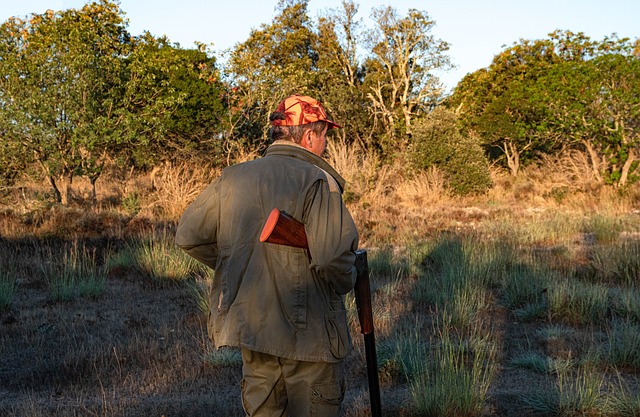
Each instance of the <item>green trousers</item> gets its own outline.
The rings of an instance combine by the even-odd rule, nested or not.
[[[242,392],[242,402],[246,415],[250,417],[339,417],[341,410],[341,406],[345,391],[345,376],[344,363],[308,362],[287,359],[245,349],[242,349],[243,367]]]

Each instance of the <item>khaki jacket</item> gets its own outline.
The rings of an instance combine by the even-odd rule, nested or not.
[[[291,142],[276,142],[267,149],[265,157],[226,168],[220,177],[210,184],[186,210],[180,219],[175,242],[190,255],[215,270],[210,294],[209,335],[217,346],[235,346],[295,360],[333,362],[340,360],[350,352],[351,345],[343,296],[354,287],[356,275],[354,264],[358,236],[355,225],[341,198],[344,181],[324,159]],[[309,254],[303,249],[259,242],[259,235],[272,208],[283,210],[304,223],[309,245]]]

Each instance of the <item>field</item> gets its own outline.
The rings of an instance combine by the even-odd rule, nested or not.
[[[515,179],[494,168],[494,187],[487,195],[460,198],[446,193],[443,177],[435,170],[408,179],[399,167],[382,165],[375,157],[358,149],[337,146],[330,149],[330,161],[350,182],[345,197],[361,232],[361,247],[368,249],[384,416],[640,416],[640,193],[637,186],[623,191],[592,183],[579,153],[531,167]],[[206,286],[211,272],[185,257],[173,244],[175,222],[186,205],[216,174],[197,167],[163,166],[153,186],[145,175],[113,174],[99,187],[98,204],[87,204],[82,183],[75,183],[76,200],[68,208],[49,204],[41,187],[28,183],[7,195],[0,209],[0,414],[10,416],[241,416],[240,393],[241,363],[237,350],[214,350],[206,335]],[[344,416],[369,416],[364,352],[352,294],[347,298],[355,349],[348,359],[349,378]]]

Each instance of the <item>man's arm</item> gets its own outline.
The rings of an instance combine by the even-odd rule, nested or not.
[[[215,270],[218,254],[218,248],[216,239],[219,215],[219,179],[208,186],[185,211],[179,221],[175,240],[176,244],[192,257]]]
[[[333,178],[329,176],[327,181],[318,181],[309,192],[308,198],[309,204],[304,221],[312,263],[311,267],[316,269],[322,277],[329,281],[337,293],[344,294],[354,288],[356,278],[355,259],[355,251],[358,245],[358,235],[355,224],[342,199],[339,187],[332,185]]]

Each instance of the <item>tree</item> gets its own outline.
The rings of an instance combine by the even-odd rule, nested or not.
[[[279,13],[271,24],[264,24],[257,30],[252,30],[247,40],[235,47],[230,56],[228,77],[232,88],[227,100],[227,108],[232,112],[227,119],[230,130],[228,136],[253,142],[257,139],[258,143],[266,141],[269,124],[269,114],[284,97],[296,93],[310,95],[318,89],[316,80],[318,55],[314,47],[317,43],[312,23],[307,14],[308,0],[280,0],[278,4]]]
[[[202,44],[196,49],[183,49],[164,38],[157,39],[147,33],[135,39],[129,36],[123,14],[116,4],[104,0],[86,5],[82,10],[49,11],[26,20],[10,19],[0,28],[0,72],[5,75],[0,78],[0,131],[7,142],[2,148],[10,152],[8,157],[0,158],[0,165],[9,167],[17,161],[37,162],[49,180],[56,200],[67,204],[73,176],[84,175],[91,181],[95,198],[95,184],[107,163],[128,164],[147,169],[161,161],[194,155],[219,156],[219,122],[223,109],[221,98],[223,89],[215,60]]]
[[[360,61],[357,49],[361,48],[362,36],[361,21],[357,19],[358,7],[353,1],[343,0],[341,10],[332,10],[318,20],[318,32],[316,49],[318,54],[318,73],[317,77],[319,89],[316,94],[321,101],[331,109],[332,115],[344,128],[335,133],[346,143],[358,142],[364,145],[371,145],[375,132],[368,110],[369,103],[364,85],[365,69]]]
[[[596,43],[582,33],[573,33],[569,31],[557,31],[550,34],[548,39],[531,41],[522,40],[498,54],[489,67],[468,75],[458,84],[449,102],[450,106],[459,109],[461,122],[464,128],[479,135],[489,149],[499,149],[513,175],[517,175],[521,163],[529,163],[542,153],[556,152],[572,143],[566,139],[568,135],[580,135],[577,125],[572,127],[573,133],[566,130],[570,125],[559,123],[558,119],[567,108],[574,114],[581,107],[585,97],[581,97],[580,89],[585,87],[584,82],[578,81],[576,77],[587,68],[583,64],[604,56],[619,53],[630,48],[613,36]],[[595,78],[591,81],[599,83]]]
[[[635,170],[638,164],[640,140],[640,99],[637,93],[640,89],[640,60],[628,54],[610,53],[590,60],[574,63],[561,63],[539,80],[544,87],[545,94],[540,97],[541,104],[547,108],[552,116],[549,129],[561,133],[565,146],[570,147],[583,146],[590,155],[594,177],[597,181],[613,183],[623,187],[630,180],[636,180]]]
[[[163,161],[184,157],[208,155],[213,159],[219,155],[219,142],[217,136],[220,130],[220,115],[224,113],[221,97],[223,90],[215,59],[207,53],[205,45],[200,45],[198,49],[183,49],[176,45],[172,45],[166,37],[156,38],[146,33],[132,41],[132,51],[125,61],[124,92],[119,110],[122,121],[120,138],[117,148],[112,149],[112,154],[143,169],[152,167]]]
[[[387,134],[387,139],[393,142],[394,149],[399,146],[395,142],[398,130],[405,132],[400,138],[400,149],[407,145],[412,132],[412,119],[419,112],[427,112],[436,104],[442,93],[442,87],[434,73],[435,70],[446,69],[450,66],[449,59],[445,54],[449,47],[447,43],[434,37],[430,32],[435,25],[426,12],[410,9],[406,17],[400,17],[390,5],[373,10],[372,16],[377,26],[369,32],[367,44],[372,53],[366,65],[367,71],[366,83],[369,89],[368,95],[375,113],[380,118]]]
[[[28,20],[12,19],[2,25],[0,44],[2,48],[0,98],[0,129],[5,139],[19,145],[16,151],[18,157],[29,157],[40,164],[45,175],[49,180],[57,201],[67,203],[69,195],[69,187],[75,175],[87,174],[94,183],[102,168],[106,143],[114,138],[107,127],[113,122],[118,94],[121,88],[122,55],[126,52],[128,40],[124,19],[117,5],[106,0],[84,6],[82,10],[48,11],[41,15],[34,14]]]

